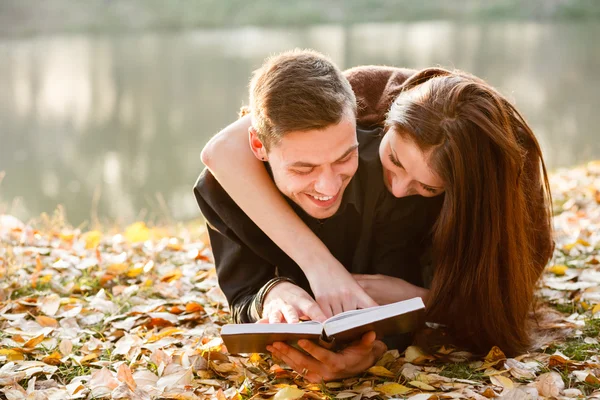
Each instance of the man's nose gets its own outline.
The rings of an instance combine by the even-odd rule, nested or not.
[[[330,169],[329,169],[320,174],[315,185],[315,190],[320,194],[327,196],[335,196],[339,191],[342,185],[342,179],[341,175],[335,173]]]

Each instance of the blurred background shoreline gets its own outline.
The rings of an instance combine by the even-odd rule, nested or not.
[[[539,138],[550,170],[600,159],[600,113],[596,112],[600,103],[600,1],[545,0],[453,1],[360,0],[334,1],[258,1],[56,0],[41,1],[5,0],[0,3],[0,213],[8,211],[24,221],[64,205],[66,217],[73,224],[97,220],[128,224],[137,220],[188,221],[200,216],[191,188],[202,168],[199,153],[209,137],[234,120],[241,105],[247,104],[247,84],[251,73],[268,55],[296,47],[313,48],[330,56],[343,69],[362,64],[384,64],[418,69],[436,65],[468,71],[487,80],[517,105]]]
[[[418,1],[412,0],[305,0],[301,1],[279,0],[56,0],[43,1],[35,0],[3,0],[0,4],[0,37],[20,37],[29,35],[91,32],[100,33],[118,33],[148,31],[178,31],[192,29],[214,28],[221,29],[247,26],[280,27],[303,26],[319,24],[349,24],[369,22],[407,22],[439,20],[481,21],[516,20],[527,21],[576,21],[595,20],[600,18],[600,2],[593,0],[463,0],[459,1],[437,0]]]

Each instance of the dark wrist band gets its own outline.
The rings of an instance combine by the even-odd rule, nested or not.
[[[262,315],[264,306],[264,301],[269,292],[278,284],[282,282],[289,282],[295,284],[293,280],[289,278],[280,276],[281,277],[276,277],[268,281],[259,291],[256,296],[254,304],[257,315],[262,319]]]

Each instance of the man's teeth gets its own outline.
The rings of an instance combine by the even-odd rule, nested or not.
[[[309,195],[312,197],[318,200],[323,201],[327,201],[332,199],[334,197],[332,196],[319,196]]]

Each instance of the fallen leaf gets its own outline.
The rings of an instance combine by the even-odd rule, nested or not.
[[[60,301],[61,301],[60,297],[56,294],[52,294],[38,300],[38,306],[41,312],[50,317],[54,316],[57,312],[60,306]]]
[[[102,233],[96,230],[92,231],[90,231],[85,233],[82,237],[85,243],[85,245],[86,249],[90,249],[97,248],[102,238]]]
[[[131,391],[135,391],[137,385],[134,379],[130,367],[125,364],[121,364],[118,369],[117,375],[117,379],[127,385]]]
[[[499,386],[509,390],[514,388],[514,384],[512,380],[504,376],[500,375],[494,375],[489,377],[490,381],[496,386]]]
[[[40,335],[33,338],[26,342],[23,346],[25,348],[33,348],[44,341],[46,337],[44,336],[46,335]]]
[[[422,390],[432,391],[436,390],[435,387],[432,386],[424,382],[418,381],[411,381],[407,383]]]
[[[391,383],[386,383],[375,387],[375,390],[388,396],[393,396],[402,395],[413,390],[413,389],[407,387],[398,383],[390,382]]]
[[[125,231],[124,235],[127,240],[132,243],[145,242],[150,238],[150,232],[145,223],[143,222],[137,222],[128,226]]]
[[[558,397],[563,389],[564,389],[565,385],[560,375],[556,372],[553,371],[540,375],[535,383],[535,386],[541,396],[550,397]]]
[[[547,268],[547,271],[554,274],[558,276],[562,276],[565,275],[565,274],[568,269],[569,268],[565,265],[552,265]]]
[[[36,320],[40,326],[45,327],[51,327],[55,328],[58,327],[58,322],[56,319],[49,317],[41,315],[37,315],[39,316],[36,316]]]
[[[383,377],[394,378],[395,374],[390,371],[386,368],[381,366],[374,366],[370,368],[366,371],[373,375]]]
[[[278,391],[275,395],[273,399],[274,400],[295,400],[300,398],[304,396],[305,392],[302,390],[296,387],[292,386],[286,386]]]

